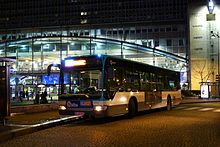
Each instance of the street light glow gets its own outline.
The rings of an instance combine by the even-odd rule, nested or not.
[[[213,1],[211,0],[209,0],[208,7],[209,13],[213,13],[214,7],[215,6]]]

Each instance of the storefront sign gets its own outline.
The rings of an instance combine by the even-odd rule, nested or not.
[[[207,85],[201,85],[201,98],[209,98],[209,86]]]

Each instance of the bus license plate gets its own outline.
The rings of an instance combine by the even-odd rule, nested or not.
[[[67,101],[67,107],[70,108],[92,108],[92,101],[84,101],[70,100],[72,101]]]
[[[87,107],[91,106],[91,101],[84,101],[80,102],[80,105],[83,106],[89,106]]]
[[[80,116],[82,116],[86,113],[82,112],[75,112],[75,115]]]

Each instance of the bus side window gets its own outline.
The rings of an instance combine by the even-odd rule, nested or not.
[[[114,71],[112,67],[109,67],[107,70],[107,75],[108,79],[113,79],[114,77]]]
[[[109,81],[110,91],[112,89],[116,89],[118,86],[117,82],[113,80],[109,80],[108,83]]]
[[[157,90],[161,91],[162,89],[162,84],[163,83],[159,82],[157,84]]]
[[[124,82],[125,91],[131,91],[131,87],[132,83],[130,82],[126,82],[125,84]]]
[[[141,85],[140,90],[146,90],[146,83],[145,82],[141,82]]]
[[[133,83],[133,89],[132,90],[136,91],[140,89],[139,80],[137,79],[135,79]]]

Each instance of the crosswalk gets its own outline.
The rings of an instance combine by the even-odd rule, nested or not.
[[[217,113],[220,113],[220,108],[210,107],[205,107],[191,106],[178,106],[172,109],[176,110],[191,111],[207,112],[211,112],[210,111]]]

